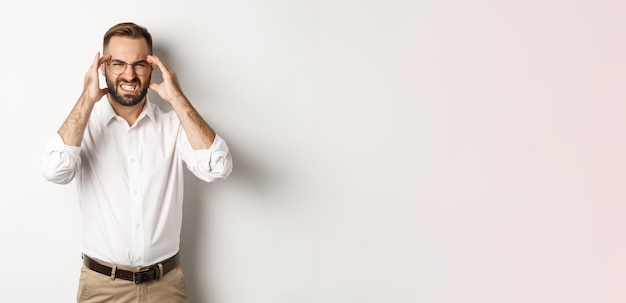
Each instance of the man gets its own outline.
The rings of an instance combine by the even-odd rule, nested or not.
[[[64,185],[75,179],[83,221],[82,253],[83,261],[77,297],[77,302],[188,302],[182,270],[178,255],[182,220],[183,188],[183,164],[199,179],[209,182],[227,178],[232,170],[232,160],[227,144],[203,119],[183,93],[179,84],[176,73],[152,53],[152,37],[146,28],[132,23],[120,23],[110,28],[104,35],[102,58],[98,52],[84,78],[83,92],[64,122],[46,145],[39,165],[43,179]],[[152,90],[171,105],[172,111],[165,112],[147,99],[148,88]],[[163,79],[161,83],[150,82],[155,67],[160,69]],[[100,88],[98,71],[105,77],[107,88]]]

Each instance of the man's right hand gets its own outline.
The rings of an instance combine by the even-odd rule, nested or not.
[[[85,73],[83,92],[83,97],[90,102],[95,103],[101,99],[104,95],[108,94],[109,88],[100,88],[98,72],[99,67],[103,64],[111,60],[111,55],[108,55],[101,57],[99,52],[97,52],[93,62],[86,74]]]

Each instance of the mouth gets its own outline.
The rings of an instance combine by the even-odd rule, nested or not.
[[[118,87],[120,87],[122,91],[129,93],[134,93],[136,92],[138,88],[138,84],[131,84],[125,83],[127,84],[122,84]]]

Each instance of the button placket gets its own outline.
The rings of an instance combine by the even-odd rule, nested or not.
[[[133,249],[132,254],[134,259],[141,263],[144,251],[144,233],[142,227],[143,218],[142,199],[140,189],[141,188],[140,173],[140,169],[138,161],[138,150],[139,140],[135,128],[130,128],[127,135],[127,160],[129,164],[128,167],[129,188],[131,192],[130,201],[131,199],[131,223],[134,227],[131,232],[132,233]]]

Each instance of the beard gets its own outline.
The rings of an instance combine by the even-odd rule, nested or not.
[[[148,90],[147,86],[144,87],[143,83],[137,78],[130,81],[122,80],[117,80],[115,84],[112,81],[107,74],[105,77],[107,85],[109,89],[109,94],[115,102],[123,106],[134,106],[140,103],[144,99],[147,94]],[[119,92],[119,87],[121,83],[135,84],[139,86],[140,90],[138,95],[127,94],[123,94]],[[151,76],[147,79],[147,83],[150,83]]]

